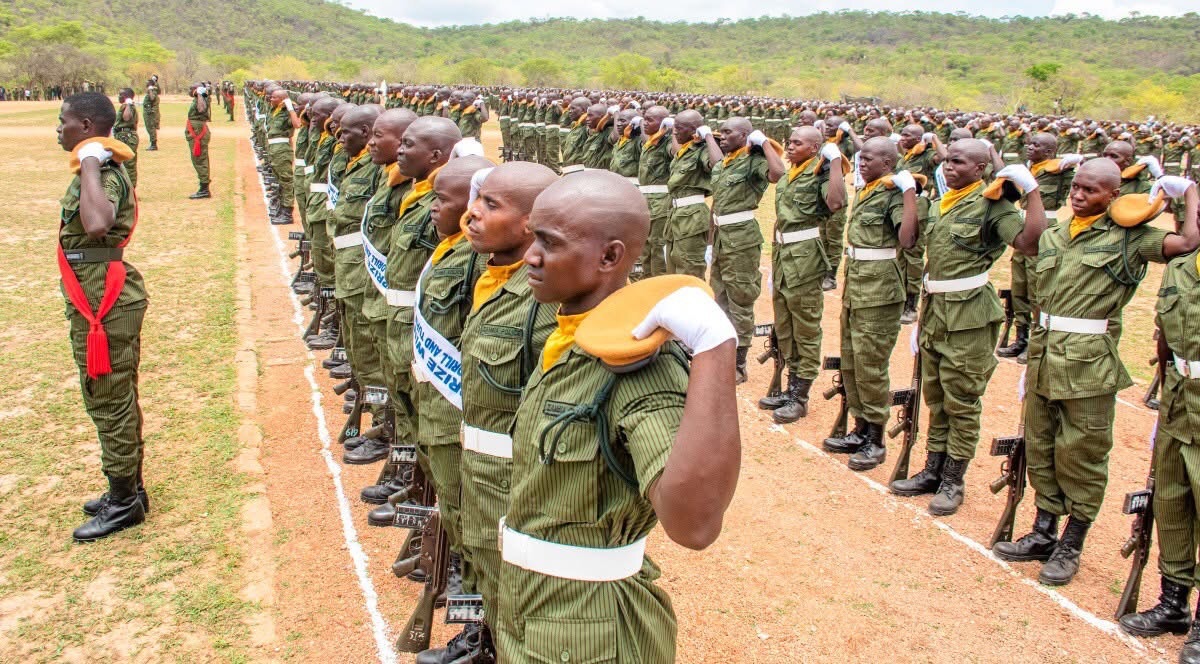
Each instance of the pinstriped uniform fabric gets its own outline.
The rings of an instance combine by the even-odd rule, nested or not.
[[[670,215],[670,195],[666,193],[644,194],[651,217],[649,237],[638,262],[643,266],[643,277],[666,275],[666,260],[663,253],[666,228]],[[640,158],[637,175],[641,185],[666,185],[670,176],[671,146],[669,131],[665,131],[655,145],[645,149],[645,143],[639,143]]]
[[[664,468],[681,421],[687,389],[687,374],[680,362],[665,352],[644,369],[618,377],[604,410],[609,424],[608,439],[619,464],[638,479],[635,491],[607,467],[600,450],[596,419],[568,423],[555,441],[547,426],[566,408],[592,403],[612,375],[597,359],[574,346],[546,371],[532,375],[514,425],[514,486],[506,524],[521,532],[545,541],[592,548],[612,548],[630,544],[646,536],[658,521],[646,493]],[[585,582],[547,576],[508,564],[503,566],[498,642],[504,660],[513,664],[548,661],[665,663],[674,661],[676,622],[668,595],[653,584],[661,572],[649,558],[644,558],[640,572],[624,580],[608,582]]]
[[[321,285],[328,287],[333,285],[334,273],[334,250],[327,226],[329,215],[326,205],[328,198],[326,193],[309,191],[305,200],[307,207],[306,217],[308,224],[308,231],[312,244],[311,254],[315,272]],[[311,184],[325,184],[328,170],[333,156],[333,150],[336,142],[331,136],[323,140],[319,137],[311,141],[306,161],[314,169],[308,180]]]
[[[127,238],[134,228],[134,204],[130,191],[131,187],[119,166],[109,162],[100,170],[101,183],[107,199],[114,205],[116,216],[114,226],[100,239],[89,238],[79,215],[81,184],[80,176],[75,175],[60,201],[62,226],[59,232],[59,242],[65,250],[99,247],[110,248],[115,247]],[[104,292],[107,263],[80,263],[71,266],[94,311],[101,301]],[[126,307],[147,298],[143,278],[136,268],[125,262],[127,274],[124,287],[115,304],[116,308]],[[67,299],[67,311],[73,310],[72,306]]]
[[[715,228],[713,239],[713,262],[710,281],[716,301],[735,326],[738,346],[750,346],[754,328],[754,303],[761,292],[762,276],[759,269],[763,239],[758,223],[751,219],[741,222]],[[748,153],[733,160],[727,165],[719,161],[713,168],[712,176],[713,196],[713,213],[721,215],[756,209],[768,185],[768,168],[765,156],[758,153]],[[772,149],[768,144],[764,149]]]
[[[774,243],[772,249],[772,300],[775,330],[780,349],[790,373],[808,379],[816,379],[820,364],[824,297],[819,284],[831,266],[824,252],[824,245],[819,238],[786,244]],[[820,227],[831,215],[824,202],[828,189],[829,170],[815,157],[809,166],[792,179],[785,175],[776,185],[776,233],[790,233]]]

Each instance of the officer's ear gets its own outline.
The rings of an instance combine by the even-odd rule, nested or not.
[[[603,272],[610,272],[617,269],[623,264],[626,254],[626,248],[623,242],[616,239],[607,242],[602,251],[599,268]]]

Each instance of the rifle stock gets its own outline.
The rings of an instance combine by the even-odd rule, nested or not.
[[[1127,494],[1123,508],[1123,513],[1135,515],[1131,528],[1131,534],[1121,548],[1121,555],[1125,558],[1132,557],[1130,570],[1122,594],[1115,611],[1115,618],[1137,611],[1138,600],[1143,572],[1148,561],[1153,533],[1153,496],[1155,481],[1154,474],[1155,470],[1152,464],[1146,483],[1146,489]]]
[[[357,379],[351,379],[356,392],[356,396],[346,422],[338,436],[338,442],[343,443],[348,439],[359,435],[361,428],[362,413],[365,400],[362,391],[361,387],[358,383]]]
[[[1018,435],[993,439],[991,456],[1007,456],[1002,465],[1002,476],[991,484],[990,489],[995,493],[1007,486],[1008,492],[1005,507],[990,539],[989,548],[994,547],[997,542],[1012,540],[1017,509],[1023,497],[1026,484],[1026,464],[1024,426],[1023,420]]]
[[[837,371],[833,379],[833,385],[823,393],[824,400],[830,400],[838,396],[841,396],[839,413],[831,430],[829,438],[841,438],[846,436],[848,420],[848,404],[844,386],[842,382],[840,366],[840,356],[826,356],[823,361],[822,369]]]
[[[439,598],[445,590],[448,579],[448,540],[440,522],[440,511],[436,508],[413,508],[428,512],[421,533],[421,551],[414,569],[421,569],[425,574],[425,584],[417,604],[406,626],[397,641],[396,646],[400,652],[415,653],[429,649],[434,610]]]

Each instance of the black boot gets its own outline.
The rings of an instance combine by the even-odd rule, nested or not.
[[[82,509],[86,516],[96,516],[107,502],[110,494],[106,492],[97,498],[85,502]],[[147,493],[139,480],[137,488],[137,495],[140,502],[142,503],[144,512],[148,513],[150,510],[150,505]]]
[[[1196,618],[1192,623],[1185,641],[1180,651],[1178,662],[1181,664],[1200,664],[1200,606],[1197,610]]]
[[[211,194],[208,183],[201,183],[199,186],[198,191],[188,196],[188,198],[192,200],[204,199],[211,198]]]
[[[996,355],[1002,358],[1016,358],[1026,351],[1028,343],[1028,326],[1019,324],[1016,327],[1015,338],[1009,346],[1003,347],[997,350]]]
[[[306,339],[306,345],[311,350],[330,350],[336,345],[337,337],[337,331],[328,328]],[[327,360],[322,362],[323,367],[325,363]]]
[[[927,455],[925,467],[911,478],[899,480],[892,483],[890,487],[891,493],[901,496],[917,496],[936,492],[941,483],[942,469],[947,457],[946,452],[935,452],[929,451]]]
[[[832,271],[826,273],[821,285],[822,291],[829,291],[836,290],[837,284],[836,273]]]
[[[883,424],[868,423],[866,432],[863,437],[863,445],[855,452],[850,457],[847,464],[850,469],[856,471],[864,471],[872,469],[881,464],[886,458],[886,447],[883,441]]]
[[[294,223],[293,218],[293,209],[290,207],[281,207],[278,214],[271,219],[271,224],[276,225],[290,225]]]
[[[942,480],[935,495],[930,502],[928,510],[934,516],[948,516],[956,513],[963,501],[965,489],[964,476],[970,460],[959,460],[948,456],[943,467]]]
[[[1159,603],[1146,611],[1128,614],[1120,617],[1118,622],[1123,631],[1135,636],[1144,637],[1158,636],[1165,633],[1182,634],[1187,632],[1192,623],[1189,602],[1190,586],[1177,583],[1162,576]]]
[[[136,477],[118,478],[110,475],[108,496],[96,515],[73,531],[73,538],[78,542],[89,542],[98,540],[145,521],[145,510],[137,495]]]
[[[906,294],[906,299],[900,319],[900,323],[904,325],[910,324],[916,321],[917,317],[917,295],[913,293]]]
[[[494,654],[491,653],[490,640],[485,645],[484,636],[481,632],[486,629],[483,625],[472,623],[465,625],[463,631],[453,637],[446,647],[427,650],[418,654],[415,660],[416,664],[484,664],[494,661]]]
[[[399,475],[381,484],[377,484],[366,487],[361,491],[360,496],[362,501],[369,504],[382,505],[387,503],[389,497],[407,488],[410,483]]]
[[[799,379],[789,373],[788,382],[787,387],[774,394],[769,394],[761,398],[757,403],[758,407],[763,410],[774,410],[788,403],[790,398],[789,393],[794,381]]]
[[[380,461],[388,457],[391,448],[390,441],[379,439],[366,439],[363,443],[343,454],[343,462],[352,465],[366,465]]]
[[[735,384],[740,384],[744,383],[748,380],[747,359],[749,348],[748,346],[738,346],[736,350]]]
[[[353,370],[348,362],[345,362],[329,370],[329,374],[332,379],[339,380],[349,379],[353,374]]]
[[[1058,525],[1059,517],[1037,507],[1032,531],[1014,542],[997,542],[992,549],[993,554],[998,558],[1010,562],[1047,561],[1058,543]]]
[[[340,366],[345,363],[343,360],[336,360],[331,357],[327,357],[321,361],[321,367],[326,370],[330,370],[336,367]]]
[[[155,143],[151,143],[146,149],[148,150],[146,151],[157,151],[158,149],[156,144]]]
[[[1045,585],[1056,586],[1067,585],[1078,572],[1084,541],[1091,524],[1071,516],[1068,520],[1061,539],[1043,567],[1039,576],[1039,581]]]
[[[856,417],[854,429],[845,436],[841,438],[826,438],[822,446],[825,451],[833,453],[840,453],[851,454],[858,451],[862,447],[868,424],[863,418]]]
[[[773,411],[773,420],[777,423],[791,423],[807,416],[807,406],[809,399],[809,392],[812,385],[812,380],[790,375],[787,394],[788,399],[787,403]]]

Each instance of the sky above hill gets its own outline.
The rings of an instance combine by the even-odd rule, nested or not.
[[[720,2],[714,0],[650,3],[640,0],[578,0],[566,3],[554,0],[523,0],[519,2],[496,2],[492,0],[441,0],[434,2],[395,2],[391,0],[342,0],[343,4],[367,11],[374,15],[425,27],[450,25],[475,24],[569,16],[577,18],[627,18],[641,16],[651,20],[710,22],[722,18],[734,20],[769,15],[801,16],[815,12],[844,10],[903,11],[913,6],[886,0],[835,0],[831,2],[812,0],[770,0],[758,3]],[[940,5],[918,4],[919,9],[949,12],[964,12],[992,17],[1020,15],[1035,16],[1050,14],[1088,13],[1114,19],[1126,17],[1132,12],[1151,15],[1176,15],[1196,10],[1195,0],[1000,0],[984,3],[971,0],[947,0]]]

